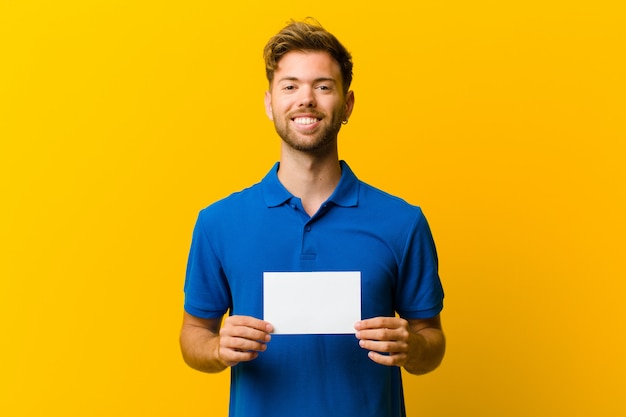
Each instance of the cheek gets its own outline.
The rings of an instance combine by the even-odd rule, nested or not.
[[[289,103],[281,102],[274,102],[272,108],[273,115],[275,119],[282,118],[286,118],[292,109],[292,108]]]

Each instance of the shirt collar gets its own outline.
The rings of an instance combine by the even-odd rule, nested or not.
[[[335,190],[328,200],[336,205],[346,207],[352,207],[358,204],[359,181],[348,165],[345,161],[340,161],[342,172],[340,180]],[[261,182],[262,191],[265,202],[268,207],[277,207],[290,200],[293,196],[280,182],[278,178],[278,172],[279,164],[278,161],[266,175]]]

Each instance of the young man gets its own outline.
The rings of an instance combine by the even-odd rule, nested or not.
[[[293,22],[271,39],[264,50],[269,89],[265,97],[266,111],[281,139],[280,160],[260,183],[202,209],[194,230],[185,283],[185,311],[180,345],[187,365],[204,372],[217,372],[231,367],[230,417],[315,416],[360,416],[393,417],[405,415],[400,367],[418,375],[435,369],[444,357],[445,341],[439,317],[444,295],[439,279],[436,253],[429,227],[420,209],[359,181],[345,162],[338,160],[337,135],[352,113],[356,97],[349,89],[352,77],[351,55],[334,36],[315,23]],[[355,322],[353,334],[273,334],[273,324],[263,320],[264,273],[273,272],[302,272],[357,271],[360,277],[362,319]]]

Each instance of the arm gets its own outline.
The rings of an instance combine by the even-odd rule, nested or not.
[[[361,347],[370,351],[368,354],[371,360],[382,365],[393,366],[402,366],[409,372],[413,374],[424,374],[436,369],[442,361],[445,351],[445,337],[442,330],[440,315],[427,319],[405,319],[397,317],[379,317],[360,321],[356,323],[355,327],[357,331],[356,336]]]
[[[266,344],[271,339],[269,334],[272,330],[272,326],[266,322],[249,316],[231,316],[226,318],[220,330],[221,318],[205,319],[193,316],[185,312],[180,337],[180,345],[184,361],[192,368],[201,371],[211,373],[219,372],[230,366],[234,366],[240,362],[254,360],[260,352],[266,350]]]

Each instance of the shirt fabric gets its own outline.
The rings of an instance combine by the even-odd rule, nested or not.
[[[304,211],[301,200],[287,191],[278,180],[278,162],[261,182],[211,205],[200,212],[193,234],[185,285],[185,310],[191,315],[202,318],[218,318],[226,313],[263,318],[263,272],[357,271],[361,273],[362,318],[399,315],[408,319],[435,317],[443,309],[443,291],[438,274],[437,254],[429,227],[421,209],[358,180],[346,163],[341,160],[342,176],[334,192],[312,217]],[[255,360],[241,363],[231,368],[230,417],[343,416],[400,417],[405,415],[400,368],[379,365],[369,359],[353,334],[343,335],[273,335],[265,351]]]

